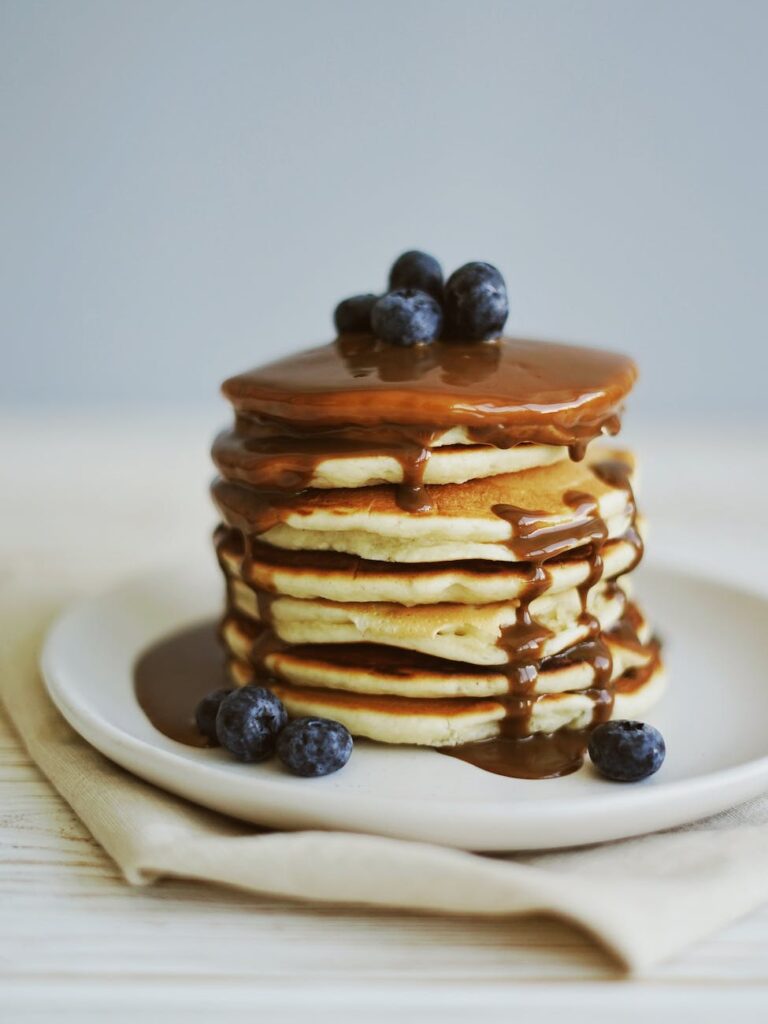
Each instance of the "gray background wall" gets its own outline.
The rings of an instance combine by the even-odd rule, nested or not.
[[[344,294],[381,287],[388,263],[401,249],[416,246],[434,251],[449,268],[472,257],[496,262],[508,278],[512,331],[599,343],[633,352],[644,369],[640,405],[650,415],[677,410],[751,416],[764,411],[766,385],[768,241],[768,75],[766,71],[767,3],[741,0],[513,2],[454,0],[283,2],[98,0],[0,2],[1,300],[3,349],[0,394],[3,403],[73,405],[124,402],[206,402],[225,374],[330,335],[330,311]]]

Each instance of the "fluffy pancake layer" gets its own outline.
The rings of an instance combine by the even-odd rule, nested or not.
[[[627,599],[620,588],[610,583],[602,583],[590,589],[583,609],[581,595],[575,589],[556,595],[546,593],[530,602],[526,610],[519,601],[480,605],[458,605],[445,603],[408,607],[392,603],[346,603],[274,597],[265,604],[254,591],[241,581],[231,581],[230,597],[233,608],[244,616],[268,623],[280,639],[289,644],[343,644],[372,643],[403,648],[438,657],[480,665],[506,664],[522,645],[534,646],[536,658],[552,656],[586,639],[594,633],[593,617],[602,629],[610,629],[622,617]]]
[[[292,685],[348,691],[363,694],[429,698],[482,697],[505,695],[517,681],[498,668],[477,666],[372,644],[334,645],[330,644],[290,645],[276,643],[263,626],[236,615],[228,615],[222,625],[222,640],[229,657],[236,663],[239,683],[253,681],[265,672]],[[523,681],[523,688],[535,694],[556,693],[587,689],[600,683],[599,673],[592,658],[595,641],[589,641],[557,656],[544,659],[536,671]],[[635,607],[631,606],[632,619],[629,631],[625,620],[602,636],[611,657],[611,679],[615,680],[630,669],[645,667],[657,652],[648,626]]]
[[[482,604],[519,599],[528,592],[535,570],[529,563],[503,563],[479,560],[455,561],[444,563],[401,563],[369,560],[339,552],[287,551],[257,542],[249,544],[247,558],[241,536],[235,531],[222,526],[216,533],[216,549],[223,570],[228,577],[242,580],[254,588],[300,599],[322,599],[341,602],[395,602],[407,606],[439,603]],[[639,520],[624,536],[607,542],[602,549],[603,578],[610,580],[633,569],[642,554],[643,523]],[[580,586],[589,580],[593,565],[588,551],[579,549],[547,563],[548,592],[556,593]]]
[[[436,747],[453,746],[492,738],[500,734],[503,722],[511,718],[519,719],[522,734],[552,733],[562,729],[584,729],[592,723],[597,708],[605,704],[606,692],[591,689],[510,699],[497,698],[427,699],[359,694],[335,690],[294,686],[272,681],[269,688],[283,701],[291,717],[310,715],[331,718],[344,724],[353,734],[386,743],[423,745]],[[654,660],[643,670],[630,670],[617,681],[611,716],[615,718],[641,718],[649,707],[659,699],[664,687],[664,675],[660,661]],[[232,661],[229,669],[232,680],[237,683],[249,681],[250,666]]]

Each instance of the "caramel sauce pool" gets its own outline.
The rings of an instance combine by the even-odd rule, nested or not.
[[[173,740],[195,747],[209,746],[208,741],[198,732],[195,722],[195,708],[202,698],[214,690],[233,685],[226,679],[224,656],[218,640],[218,626],[213,620],[162,638],[142,653],[134,664],[134,685],[137,701],[154,727]]]
[[[441,748],[440,752],[469,763],[494,774],[523,779],[542,779],[559,777],[573,773],[582,767],[589,739],[590,730],[565,730],[552,734],[536,734],[522,738],[503,736],[453,747]]]

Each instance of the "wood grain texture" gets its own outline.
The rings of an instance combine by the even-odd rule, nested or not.
[[[198,1021],[224,1013],[257,1021],[403,1021],[509,1021],[522,1012],[536,1024],[620,1018],[622,1024],[636,1020],[763,1021],[768,1018],[768,906],[641,979],[627,981],[585,935],[560,923],[540,918],[502,921],[344,910],[279,901],[202,884],[171,881],[140,889],[126,886],[110,861],[34,767],[0,713],[0,1019],[5,1024],[41,1021]],[[113,506],[88,541],[106,544],[114,530],[147,539],[139,556],[122,548],[103,564],[103,581],[158,554],[174,558],[183,545],[173,528],[186,508],[186,523],[196,537],[207,529],[209,514],[204,499],[205,459],[176,462],[170,500],[158,503],[142,496],[128,509],[124,503],[141,477],[156,476],[174,451],[183,451],[207,436],[207,424],[168,423],[162,444],[149,446],[146,422],[131,443],[125,428],[115,425],[91,439],[87,422],[66,426],[27,425],[28,453],[45,455],[59,513],[54,521],[46,516],[51,493],[11,450],[10,432],[0,429],[0,493],[7,496],[3,529],[12,528],[0,542],[0,584],[41,559],[40,542],[51,557],[82,542],[83,497],[72,484],[97,471],[112,486]],[[659,527],[671,550],[675,542],[676,493],[670,489],[669,516]],[[666,496],[657,488],[652,503],[663,520]]]

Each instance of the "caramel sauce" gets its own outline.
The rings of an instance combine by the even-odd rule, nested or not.
[[[532,583],[517,608],[515,626],[502,632],[499,644],[507,653],[510,665],[526,672],[530,695],[534,689],[542,661],[543,648],[551,632],[536,624],[530,613],[530,603],[549,586],[546,562],[576,547],[578,551],[585,543],[589,561],[589,573],[578,589],[581,603],[580,624],[588,627],[589,639],[561,655],[558,664],[567,664],[566,658],[587,662],[593,670],[594,686],[583,692],[593,699],[592,721],[588,730],[562,730],[550,735],[530,734],[530,716],[536,697],[523,699],[512,697],[504,701],[505,713],[498,737],[453,748],[443,748],[443,752],[499,774],[525,778],[555,777],[573,772],[581,766],[591,729],[611,717],[615,691],[611,684],[613,665],[610,649],[600,637],[600,623],[587,609],[588,592],[601,579],[603,571],[602,549],[608,539],[608,529],[600,514],[597,500],[587,492],[567,491],[562,500],[575,512],[573,521],[555,526],[542,522],[547,514],[504,504],[495,506],[492,511],[511,524],[512,534],[509,544],[522,553],[533,566]],[[623,474],[612,466],[600,471],[621,481],[618,486],[629,489],[629,467]]]
[[[225,660],[218,639],[218,628],[215,622],[205,622],[161,639],[141,654],[134,666],[134,688],[138,703],[155,728],[175,741],[196,747],[209,746],[208,742],[198,731],[195,724],[195,708],[202,698],[216,689],[231,686],[225,675]]]
[[[318,465],[325,460],[385,456],[400,463],[403,480],[395,488],[400,507],[409,512],[427,511],[430,507],[424,485],[424,475],[433,445],[443,431],[385,425],[377,429],[359,427],[315,429],[303,432],[288,424],[278,424],[242,415],[237,416],[234,430],[220,432],[212,447],[213,460],[223,477],[233,482],[242,482],[256,489],[282,493],[286,496],[299,494],[311,487]]]
[[[505,737],[470,743],[455,747],[442,748],[441,753],[463,760],[486,771],[505,776],[524,779],[543,779],[559,777],[575,772],[582,766],[591,730],[563,730],[553,734],[534,734],[525,738]]]
[[[248,414],[295,428],[302,423],[314,430],[332,426],[344,430],[371,427],[377,433],[392,425],[442,430],[458,425],[478,428],[486,443],[498,445],[502,435],[510,445],[526,441],[547,444],[582,445],[603,432],[617,432],[620,408],[637,376],[635,364],[625,356],[590,348],[511,338],[482,343],[442,342],[424,346],[398,347],[365,335],[346,335],[329,344],[288,357],[227,380],[221,389],[238,414]]]

